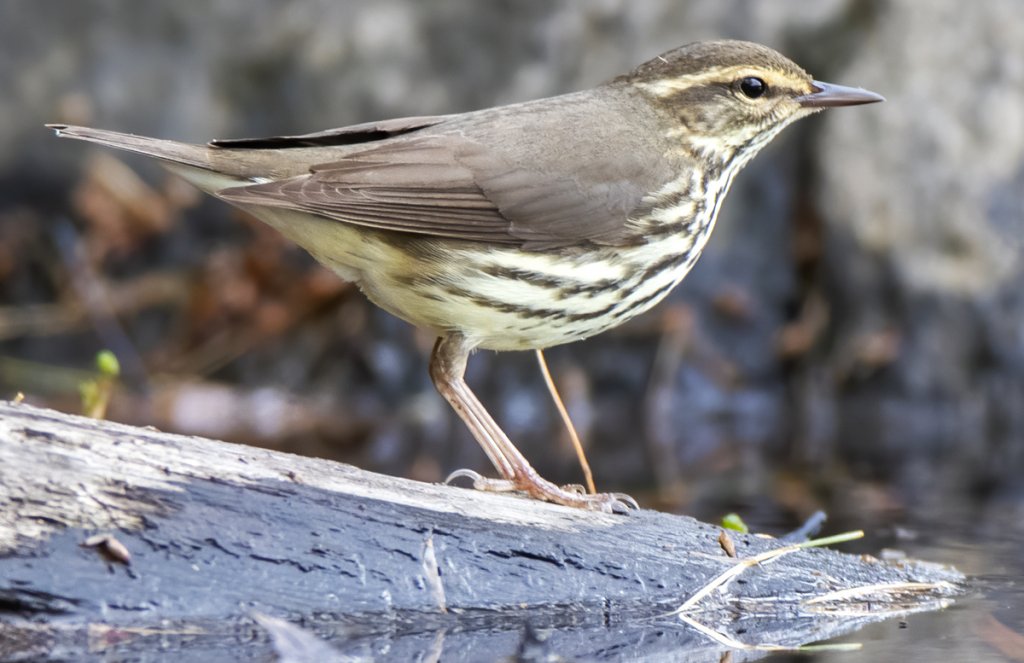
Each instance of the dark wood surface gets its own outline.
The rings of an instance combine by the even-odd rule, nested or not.
[[[722,551],[719,528],[686,517],[646,511],[624,516],[583,512],[508,495],[497,495],[377,475],[343,464],[78,417],[16,404],[0,403],[0,660],[98,660],[123,653],[144,660],[178,660],[185,653],[197,660],[277,660],[273,646],[252,615],[270,615],[313,631],[346,656],[386,660],[490,660],[540,650],[586,661],[641,657],[718,661],[724,646],[673,617],[662,617],[736,562]],[[895,565],[827,550],[809,548],[752,569],[702,601],[690,617],[742,642],[796,645],[842,633],[870,620],[943,604],[963,579],[955,571],[913,561]],[[859,592],[839,602],[808,604],[808,599],[841,589],[905,582],[938,583],[931,589],[885,594]],[[784,544],[774,538],[732,533],[740,559]],[[130,562],[119,561],[116,544],[106,552],[96,536],[110,535],[130,553]]]

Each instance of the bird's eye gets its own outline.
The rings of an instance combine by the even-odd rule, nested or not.
[[[755,99],[764,95],[768,88],[766,83],[760,78],[754,77],[745,77],[740,82],[740,90],[745,96],[751,99]]]

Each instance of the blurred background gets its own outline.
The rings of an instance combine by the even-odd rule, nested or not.
[[[586,444],[599,489],[630,492],[647,505],[713,518],[734,509],[762,528],[785,529],[821,507],[852,525],[887,522],[934,510],[996,508],[1020,522],[1024,497],[1024,297],[1020,256],[1024,222],[1024,8],[1015,0],[974,3],[873,0],[498,2],[377,0],[370,2],[231,0],[180,2],[45,1],[0,3],[0,355],[0,396],[81,412],[80,384],[94,376],[95,353],[108,348],[120,358],[122,373],[107,416],[117,420],[342,460],[373,470],[436,482],[458,467],[492,470],[463,426],[434,391],[425,369],[432,338],[385,314],[266,227],[223,204],[207,199],[145,160],[54,138],[43,122],[79,123],[187,141],[309,131],[382,118],[461,111],[562,93],[598,84],[672,47],[707,37],[747,38],[778,48],[821,80],[866,87],[888,96],[887,104],[828,112],[790,128],[738,177],[704,257],[683,284],[652,312],[600,337],[547,352],[551,369]],[[579,469],[532,355],[480,352],[470,361],[469,382],[542,474],[558,482],[580,481]]]
[[[146,161],[53,137],[44,122],[80,123],[186,141],[311,131],[382,118],[462,111],[562,93],[598,84],[664,51],[696,39],[727,37],[757,40],[786,53],[820,80],[865,87],[887,96],[887,104],[830,111],[789,128],[738,177],[705,255],[682,285],[653,311],[607,334],[546,353],[553,373],[587,447],[599,489],[630,492],[646,505],[714,520],[736,510],[756,529],[783,532],[822,508],[833,518],[829,529],[865,527],[872,536],[865,549],[891,545],[998,580],[1019,576],[1024,532],[1024,125],[1024,6],[1017,0],[911,2],[907,0],[732,0],[462,1],[211,0],[206,2],[39,1],[0,3],[0,397],[82,412],[81,384],[94,380],[96,352],[111,349],[122,366],[106,415],[113,419],[351,462],[370,470],[434,481],[463,466],[493,473],[481,451],[430,384],[425,364],[433,339],[369,305],[362,296],[255,220],[199,194]],[[479,353],[470,361],[468,381],[544,476],[559,482],[579,482],[581,474],[531,353]],[[967,628],[1012,642],[1013,631],[981,631],[983,618],[1021,627],[1019,590],[1013,610],[998,602],[973,622],[930,621],[924,632],[939,640]]]

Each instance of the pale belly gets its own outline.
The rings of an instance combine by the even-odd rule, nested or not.
[[[311,253],[318,261],[358,286],[377,305],[409,323],[440,335],[455,331],[461,332],[472,346],[494,350],[520,350],[545,348],[586,338],[616,326],[654,306],[686,275],[698,256],[703,237],[670,236],[656,244],[627,248],[607,248],[595,253],[564,255],[547,252],[526,253],[506,247],[464,242],[459,252],[439,251],[436,240],[406,236],[397,244],[386,235],[291,211],[259,209],[251,211]]]

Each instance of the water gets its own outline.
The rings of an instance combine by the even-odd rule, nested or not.
[[[774,654],[763,660],[775,662],[794,660],[857,663],[899,661],[941,661],[945,663],[984,663],[990,661],[1024,661],[1024,521],[1020,505],[993,503],[981,505],[948,505],[866,526],[867,536],[860,544],[859,551],[877,554],[880,549],[898,550],[910,557],[953,565],[969,576],[968,593],[944,610],[915,614],[874,624],[830,642],[835,643],[861,643],[860,651]]]

